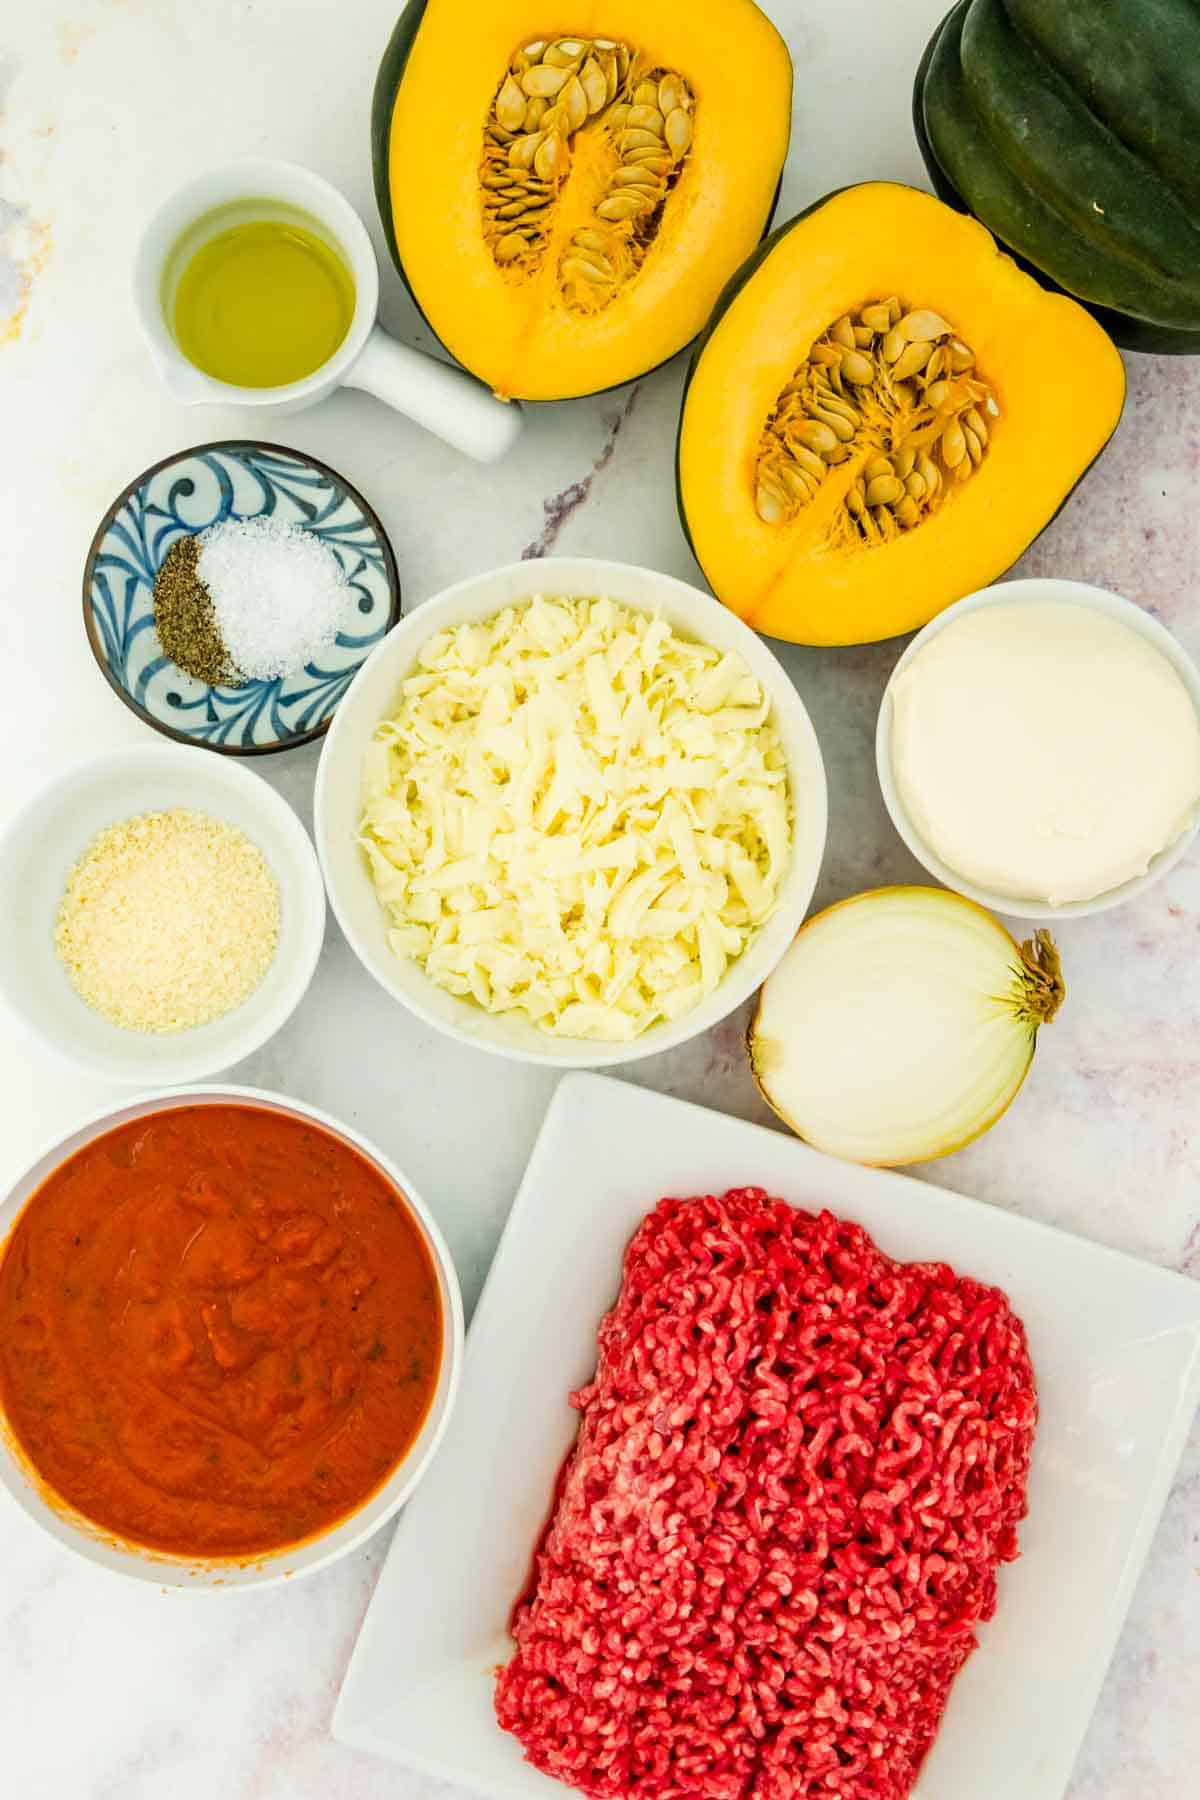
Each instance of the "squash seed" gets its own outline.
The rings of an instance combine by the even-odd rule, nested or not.
[[[984,456],[999,407],[990,386],[978,377],[974,354],[939,313],[927,308],[906,309],[895,295],[835,319],[782,390],[760,438],[755,486],[755,507],[768,523],[789,523],[818,489],[829,468],[859,450],[862,464],[830,526],[832,542],[839,547],[874,547],[918,526],[943,499],[947,480],[956,485],[968,479]]]
[[[667,144],[676,160],[681,158],[689,148],[693,137],[692,115],[681,108],[675,108],[665,119],[665,135]]]
[[[618,193],[610,196],[599,203],[595,209],[598,217],[615,222],[630,219],[637,216],[643,209],[643,202],[640,196]]]
[[[642,128],[628,126],[619,133],[619,146],[622,151],[641,149],[651,149],[659,153],[662,149],[662,141],[657,134]]]
[[[866,490],[866,500],[869,507],[890,506],[900,500],[904,493],[903,485],[894,475],[890,473],[878,475],[869,481]]]
[[[544,136],[535,153],[534,160],[534,167],[538,175],[544,180],[550,180],[558,166],[562,150],[562,141],[554,132]]]
[[[782,497],[765,486],[760,479],[757,487],[755,500],[757,515],[768,525],[783,524],[790,510]]]
[[[940,443],[941,458],[947,468],[952,470],[958,467],[967,453],[964,434],[956,419],[952,420],[947,426],[941,436]]]
[[[971,407],[962,416],[962,422],[965,429],[969,428],[975,435],[983,446],[988,443],[988,428],[982,415],[977,408]]]
[[[826,405],[814,405],[811,410],[814,419],[827,426],[838,440],[848,442],[852,440],[857,428],[857,417],[845,411],[835,411],[831,403]]]
[[[555,97],[567,81],[567,73],[565,69],[552,67],[542,64],[536,64],[524,71],[520,78],[520,84],[527,97]]]
[[[586,46],[581,42],[573,40],[560,40],[556,43],[548,46],[543,55],[543,61],[553,66],[568,68],[573,67],[583,53]]]
[[[776,472],[780,482],[792,498],[804,501],[811,499],[818,489],[820,478],[815,478],[797,464],[780,464]]]
[[[841,364],[841,371],[845,378],[860,386],[873,382],[875,375],[875,366],[872,359],[855,349],[844,352]]]
[[[904,381],[922,370],[931,355],[931,345],[925,341],[915,341],[906,344],[900,356],[892,366],[891,373],[893,381]]]
[[[797,441],[816,451],[827,455],[837,449],[838,437],[830,426],[816,420],[809,420],[800,425],[794,433]]]
[[[577,256],[565,256],[560,265],[560,275],[565,278],[577,278],[592,283],[602,283],[612,280],[611,270],[602,270],[590,261]]]
[[[949,335],[951,327],[936,313],[929,310],[919,310],[910,313],[901,318],[897,328],[907,342],[929,341]]]
[[[536,270],[552,241],[554,200],[568,178],[574,134],[595,126],[617,153],[618,166],[605,178],[592,206],[596,227],[585,226],[573,233],[557,263],[565,302],[593,312],[639,271],[654,235],[659,213],[691,143],[693,98],[682,75],[656,66],[630,45],[606,38],[565,38],[530,41],[511,56],[484,128],[480,180],[483,233],[495,260],[510,279],[525,279]],[[786,503],[809,494],[819,475],[797,463],[790,479],[774,483],[776,498]]]
[[[579,81],[585,93],[590,114],[596,114],[605,106],[607,99],[607,85],[604,72],[594,56],[589,56],[583,64],[579,72]]]
[[[520,129],[525,119],[526,96],[510,74],[506,79],[496,99],[496,113],[500,122],[507,130],[516,131]]]
[[[823,478],[826,472],[826,463],[816,452],[801,441],[795,440],[789,442],[788,449],[790,456],[798,466],[819,479]]]
[[[528,169],[532,168],[535,155],[542,140],[542,133],[530,133],[515,140],[508,150],[508,161],[513,166]]]
[[[589,108],[586,93],[578,77],[573,73],[563,88],[560,98],[560,103],[565,109],[568,129],[572,131],[577,130],[589,116]]]

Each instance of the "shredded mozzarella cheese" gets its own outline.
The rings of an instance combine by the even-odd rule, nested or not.
[[[763,689],[739,656],[679,637],[663,620],[602,599],[537,598],[482,623],[462,625],[430,639],[363,759],[361,839],[397,955],[412,957],[438,985],[495,1013],[518,1011],[555,1036],[630,1041],[658,1020],[675,1020],[709,994],[774,909],[789,853],[791,801],[782,749]]]

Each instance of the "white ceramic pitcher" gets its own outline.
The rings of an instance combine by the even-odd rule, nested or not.
[[[479,462],[495,461],[513,445],[522,425],[519,406],[498,400],[472,376],[398,342],[377,324],[379,277],[374,249],[362,220],[341,193],[321,177],[299,165],[277,160],[247,159],[199,175],[174,192],[149,219],[136,254],[133,280],[135,304],[152,356],[168,388],[184,404],[233,404],[282,415],[314,404],[340,385],[362,388]],[[336,351],[319,369],[299,381],[268,388],[235,386],[206,375],[182,353],[167,322],[175,286],[188,256],[204,241],[206,217],[215,213],[214,233],[236,219],[231,206],[248,218],[298,215],[322,229],[342,255],[355,280],[356,304],[350,328]]]

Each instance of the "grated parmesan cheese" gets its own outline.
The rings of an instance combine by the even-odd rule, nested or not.
[[[791,803],[782,747],[761,685],[739,657],[678,636],[664,621],[602,599],[538,598],[487,620],[439,633],[424,646],[415,672],[403,683],[395,715],[380,724],[364,758],[362,841],[396,954],[413,957],[439,986],[492,1012],[519,1011],[552,1035],[630,1041],[658,1020],[675,1020],[709,994],[775,908],[789,852]]]
[[[70,872],[57,919],[55,938],[57,952],[77,993],[87,1004],[124,1030],[162,1033],[182,1031],[217,1018],[242,1003],[262,979],[275,953],[281,911],[277,884],[262,853],[240,829],[197,811],[179,808],[134,816],[104,829]]]

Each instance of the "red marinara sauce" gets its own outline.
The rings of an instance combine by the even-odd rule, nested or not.
[[[164,1110],[121,1126],[84,1147],[50,1175],[23,1208],[0,1261],[0,1404],[12,1433],[45,1487],[99,1527],[125,1540],[180,1556],[250,1558],[318,1534],[361,1506],[390,1474],[420,1431],[438,1382],[443,1330],[440,1292],[430,1254],[402,1194],[354,1148],[308,1121],[250,1105],[215,1104]]]

